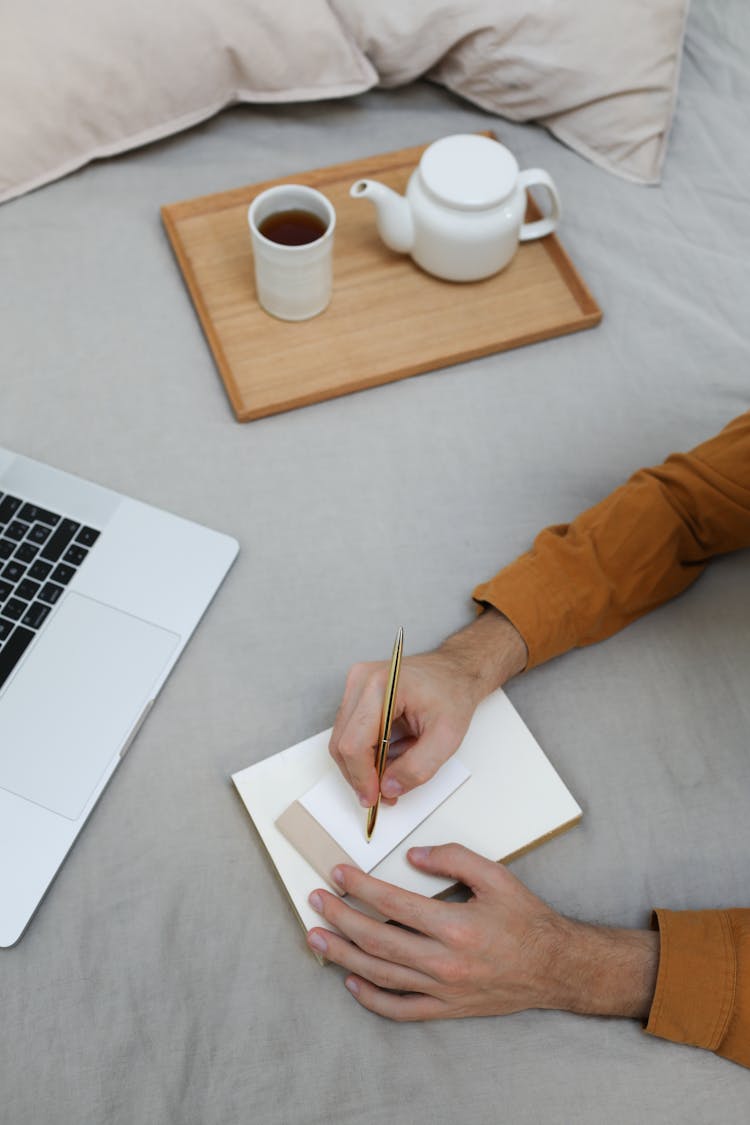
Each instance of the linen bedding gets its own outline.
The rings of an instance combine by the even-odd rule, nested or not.
[[[750,370],[750,152],[748,145],[750,10],[744,0],[699,0],[688,18],[676,113],[661,186],[646,188],[605,172],[535,125],[506,122],[430,82],[309,104],[239,107],[161,143],[97,163],[0,207],[0,443],[237,536],[241,554],[21,942],[0,956],[0,1122],[4,1125],[184,1125],[427,1122],[738,1123],[747,1120],[748,1074],[711,1054],[647,1038],[636,1023],[542,1012],[441,1024],[393,1025],[358,1008],[336,968],[318,966],[310,953],[229,779],[230,773],[331,724],[349,664],[388,653],[395,624],[404,623],[408,652],[427,648],[472,618],[471,588],[528,547],[537,530],[594,504],[635,468],[696,444],[748,407]],[[235,423],[159,221],[158,205],[463,131],[494,127],[524,165],[547,167],[563,195],[562,241],[605,312],[597,328],[244,425]],[[677,910],[750,904],[750,690],[750,559],[745,551],[714,562],[690,591],[603,643],[562,657],[509,685],[510,698],[585,811],[581,826],[514,862],[512,870],[561,912],[603,923],[643,927],[654,904]]]

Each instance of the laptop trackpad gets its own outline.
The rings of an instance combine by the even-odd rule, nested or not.
[[[0,787],[74,820],[80,816],[88,800],[153,695],[153,688],[180,640],[176,634],[73,592],[61,602],[5,691],[0,702]]]

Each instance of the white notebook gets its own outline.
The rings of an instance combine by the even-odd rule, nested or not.
[[[431,896],[447,891],[454,882],[417,871],[406,860],[406,852],[411,846],[458,842],[494,860],[505,861],[576,824],[582,811],[501,689],[481,702],[456,756],[469,776],[371,870],[373,875],[410,890]],[[280,831],[275,821],[336,767],[328,753],[329,729],[232,775],[232,779],[267,850],[302,926],[307,930],[322,920],[307,902],[308,894],[323,882],[321,876]],[[350,798],[360,813],[356,796]]]

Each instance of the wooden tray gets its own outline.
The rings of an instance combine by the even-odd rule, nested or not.
[[[165,206],[161,216],[238,421],[246,421],[543,339],[591,327],[601,320],[600,310],[555,235],[521,245],[511,264],[495,277],[476,283],[449,283],[426,275],[406,256],[397,255],[381,244],[371,203],[349,198],[349,186],[360,177],[377,178],[402,192],[425,146],[418,146]],[[324,191],[338,210],[334,252],[334,291],[330,307],[317,318],[297,323],[279,321],[263,312],[256,300],[247,212],[248,203],[263,189],[282,182],[300,182]],[[527,218],[540,216],[532,200]]]

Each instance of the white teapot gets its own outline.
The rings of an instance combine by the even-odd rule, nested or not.
[[[394,251],[408,253],[419,266],[435,276],[452,281],[474,281],[494,275],[511,261],[519,242],[544,237],[556,228],[560,215],[560,199],[551,177],[542,169],[519,170],[516,159],[508,149],[494,139],[474,134],[457,134],[440,139],[427,148],[409,180],[405,197],[376,181],[361,179],[351,186],[350,196],[371,200],[375,206],[378,230],[385,244]],[[534,184],[545,188],[550,198],[550,215],[535,222],[525,223],[526,189]]]

